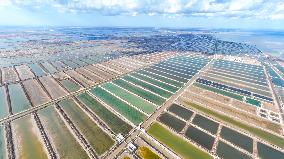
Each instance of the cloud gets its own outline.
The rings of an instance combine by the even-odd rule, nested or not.
[[[0,0],[0,8],[10,6],[12,4],[10,0]]]
[[[0,0],[0,8],[11,6],[22,8],[22,7],[32,9],[40,10],[43,8],[50,7],[56,9],[61,12],[69,12],[78,13],[97,12],[104,15],[126,15],[135,16],[141,14],[153,16],[158,15],[166,15],[170,17],[180,16],[193,17],[220,17],[243,18],[252,18],[263,19],[280,20],[284,19],[284,3],[280,0],[210,0]]]

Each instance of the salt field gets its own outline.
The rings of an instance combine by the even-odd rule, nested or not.
[[[54,106],[50,106],[38,112],[40,118],[43,122],[43,126],[44,126],[52,142],[55,146],[56,152],[59,154],[60,158],[72,158],[70,157],[86,159],[89,158],[87,154],[84,150],[80,145],[80,144],[74,137],[63,121],[60,116],[56,111],[55,107]],[[64,143],[69,143],[67,144],[62,144]]]
[[[48,93],[51,97],[53,99],[59,98],[64,96],[68,94],[67,91],[62,88],[52,77],[53,76],[43,76],[45,77],[40,77],[39,80],[47,91]]]
[[[13,114],[14,113],[18,113],[25,110],[29,109],[31,106],[28,99],[27,98],[25,94],[21,85],[19,84],[11,84],[13,85],[9,85],[8,88],[9,91],[11,104]]]
[[[48,154],[46,149],[45,148],[37,127],[36,126],[34,119],[30,116],[26,116],[20,120],[15,120],[17,121],[12,122],[12,128],[14,137],[14,141],[16,156],[23,159],[38,158],[46,159],[48,158]]]
[[[79,107],[73,100],[69,99],[70,100],[64,100],[61,102],[59,104],[71,119],[90,143],[91,147],[93,147],[96,152],[100,155],[107,151],[115,143],[113,139],[96,124],[92,121],[88,115],[84,113],[84,111],[79,108]]]
[[[1,119],[8,116],[9,114],[9,108],[7,100],[7,94],[5,88],[6,87],[0,87],[0,119]]]
[[[95,99],[89,95],[85,93],[81,94],[77,97],[77,98],[89,108],[98,116],[110,127],[113,132],[117,134],[122,133],[120,134],[125,134],[129,133],[132,128],[130,125],[121,119],[116,115],[105,107],[105,106]]]
[[[181,30],[164,28],[129,28],[119,27],[115,28],[47,27],[43,30],[39,29],[18,30],[17,32],[2,31],[0,26],[0,158],[53,159],[59,158],[70,159],[76,158],[113,159],[159,159],[166,158],[211,159],[215,158],[230,159],[253,159],[257,158],[272,159],[279,159],[284,157],[283,100],[284,63],[270,56],[253,46],[216,39],[210,31],[204,30],[196,32],[185,29]]]
[[[5,142],[6,144],[5,137],[5,133],[4,126],[0,126],[0,158],[4,158],[3,159],[7,157],[7,150],[5,146],[6,145]]]
[[[49,97],[45,92],[41,86],[38,82],[39,81],[37,81],[33,79],[29,79],[31,80],[27,80],[23,82],[23,85],[30,99],[33,106],[38,106],[38,105],[46,103],[50,101],[50,99]]]

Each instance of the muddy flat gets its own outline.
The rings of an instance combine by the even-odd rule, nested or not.
[[[38,129],[32,116],[27,116],[20,119],[16,120],[11,123],[12,127],[14,143],[15,147],[16,158],[25,159],[48,159],[48,156],[47,151],[45,148]]]
[[[40,118],[43,122],[42,123],[52,142],[55,146],[56,151],[59,155],[61,159],[68,159],[72,158],[81,159],[85,159],[89,158],[87,154],[72,134],[67,127],[64,122],[56,111],[54,107],[55,106],[50,106],[44,109],[43,109],[38,112]]]
[[[52,99],[56,99],[64,96],[68,94],[68,92],[63,89],[56,81],[52,76],[43,76],[45,77],[40,77],[39,79],[40,81],[43,85],[50,95]]]
[[[15,66],[15,68],[17,71],[21,80],[25,80],[28,79],[33,78],[35,77],[33,73],[31,72],[30,68],[26,65],[21,65],[19,66]]]
[[[102,81],[102,78],[101,78],[97,75],[88,70],[84,68],[80,68],[76,69],[77,72],[81,74],[85,77],[89,79],[90,80],[91,80],[96,83],[98,83]]]
[[[111,79],[115,77],[113,75],[106,72],[100,69],[93,65],[89,65],[85,67],[87,69],[91,71],[95,74],[98,75],[103,78],[107,80],[107,79]]]
[[[1,68],[2,76],[2,83],[10,83],[14,82],[19,81],[19,78],[17,74],[13,68],[11,67],[7,67],[9,68]]]
[[[0,88],[0,119],[8,116],[9,114],[8,103],[7,98],[7,94],[4,86],[3,86],[1,87]]]
[[[96,83],[92,81],[87,79],[83,76],[77,72],[73,70],[70,70],[66,71],[66,74],[73,78],[74,79],[83,86],[86,87],[87,87],[91,86],[95,84]]]
[[[26,91],[31,100],[33,106],[37,106],[50,101],[50,99],[46,93],[38,82],[39,81],[33,80],[35,79],[31,79],[29,80],[23,81],[23,84]]]

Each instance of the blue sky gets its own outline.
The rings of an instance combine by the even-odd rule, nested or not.
[[[237,28],[260,29],[284,29],[284,0],[0,0],[0,25],[36,25],[43,26],[47,25],[56,26],[125,26],[137,27],[142,26],[162,27],[215,28]]]

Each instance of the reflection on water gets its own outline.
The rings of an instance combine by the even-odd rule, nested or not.
[[[266,53],[266,52],[270,54],[271,55],[279,57],[284,60],[284,31],[222,31],[214,33],[215,36],[223,40],[226,40],[230,41],[248,43],[246,44],[254,45],[261,50]]]

